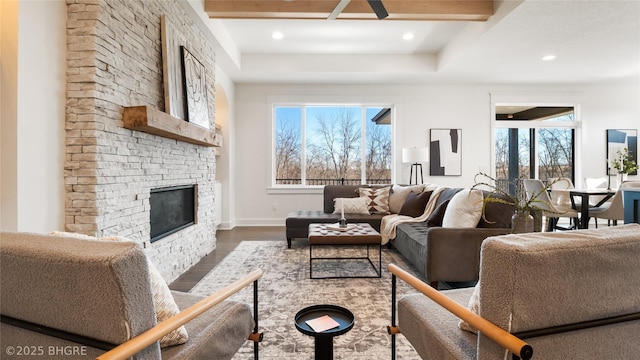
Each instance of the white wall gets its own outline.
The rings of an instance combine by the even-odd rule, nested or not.
[[[559,103],[578,98],[583,123],[579,137],[584,141],[578,156],[581,172],[576,178],[587,176],[604,176],[604,166],[606,154],[605,139],[605,130],[612,128],[640,128],[639,88],[636,82],[627,85],[561,86],[420,85],[398,85],[360,86],[245,84],[236,85],[235,111],[236,207],[235,220],[238,225],[283,225],[289,211],[307,209],[322,210],[321,193],[278,193],[268,192],[271,170],[271,111],[269,102],[275,99],[316,96],[328,101],[344,99],[386,99],[397,106],[394,127],[394,160],[400,167],[395,169],[393,174],[395,183],[408,183],[409,166],[400,163],[401,148],[411,146],[427,146],[429,139],[429,128],[462,128],[462,176],[430,177],[425,166],[425,181],[442,185],[465,187],[473,185],[473,176],[480,170],[491,169],[491,94],[543,94]]]
[[[66,25],[66,2],[62,0],[48,1],[20,1],[2,5],[3,21],[3,73],[2,96],[3,100],[2,123],[2,183],[0,204],[2,218],[0,225],[5,230],[44,232],[64,229],[64,200],[63,165],[65,93]],[[5,23],[5,7],[17,6],[17,22],[11,18],[8,30]],[[17,31],[17,50],[14,45],[8,49],[4,45],[5,36],[15,37]],[[5,99],[11,99],[8,111],[4,109]],[[5,84],[5,75],[11,80]]]
[[[222,183],[222,214],[217,214],[221,219],[220,229],[230,229],[235,226],[233,215],[235,212],[235,169],[234,152],[235,116],[235,86],[231,79],[216,65],[216,124],[219,124],[224,138],[223,146],[216,149],[218,155],[216,158],[216,181]]]

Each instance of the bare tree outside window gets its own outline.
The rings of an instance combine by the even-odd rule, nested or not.
[[[307,179],[360,179],[361,128],[361,108],[347,107],[329,108],[309,108],[307,112],[307,150]]]
[[[301,125],[301,117],[302,113],[300,108],[280,108],[275,112],[276,116],[275,127],[276,131],[275,142],[275,165],[276,179],[281,179],[276,184],[300,184],[302,179],[302,174],[301,170],[302,158]]]
[[[391,183],[391,130],[390,121],[384,124],[380,124],[370,121],[373,116],[381,111],[383,107],[343,106],[303,106],[299,107],[275,107],[275,185],[321,185],[341,183],[359,184],[364,181],[368,183]],[[365,176],[363,181],[363,163]],[[304,117],[304,127],[301,125]]]

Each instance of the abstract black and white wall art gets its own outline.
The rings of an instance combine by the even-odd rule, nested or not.
[[[435,176],[458,176],[462,175],[461,168],[462,168],[461,149],[461,129],[430,129],[430,175]]]
[[[186,116],[189,122],[193,123],[202,127],[209,128],[208,98],[207,95],[207,85],[205,75],[205,69],[201,62],[194,57],[184,46],[181,45],[183,73],[183,80],[186,102]]]

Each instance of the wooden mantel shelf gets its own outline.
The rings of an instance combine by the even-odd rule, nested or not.
[[[216,137],[215,131],[198,126],[148,106],[124,107],[123,119],[124,127],[128,129],[145,132],[152,134],[208,147],[219,146]]]

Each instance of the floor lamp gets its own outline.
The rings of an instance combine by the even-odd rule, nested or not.
[[[423,178],[422,163],[427,162],[429,159],[428,147],[414,147],[412,148],[402,148],[402,159],[403,163],[411,163],[410,184],[413,184],[414,167],[415,169],[415,183],[418,184],[418,168],[420,172],[420,177],[421,183],[424,183]]]

